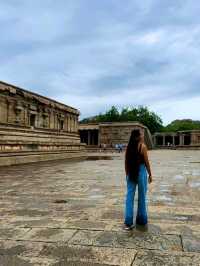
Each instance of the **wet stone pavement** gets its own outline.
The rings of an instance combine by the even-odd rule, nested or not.
[[[200,265],[200,151],[155,150],[150,152],[154,182],[149,186],[148,201],[149,224],[147,228],[136,228],[130,232],[124,232],[122,228],[123,220],[125,189],[124,165],[123,160],[124,155],[112,154],[110,158],[99,160],[89,160],[69,163],[65,161],[49,162],[0,168],[0,266],[16,266],[47,265],[51,266],[74,265],[92,266],[115,265],[131,265],[135,266],[142,265],[187,265]]]

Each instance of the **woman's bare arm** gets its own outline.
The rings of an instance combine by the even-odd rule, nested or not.
[[[148,157],[147,149],[146,145],[143,144],[142,151],[144,158],[144,162],[147,169],[148,175],[149,173],[149,183],[153,182],[152,181],[152,176],[151,169]]]

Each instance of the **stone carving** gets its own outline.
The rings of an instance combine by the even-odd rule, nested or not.
[[[49,151],[56,151],[58,155],[57,158],[64,157],[63,151],[67,151],[67,157],[70,157],[70,152],[76,152],[79,157],[84,150],[84,145],[81,144],[78,130],[75,126],[78,122],[79,111],[71,107],[47,98],[6,83],[0,82],[0,150],[1,154],[9,152],[10,156],[12,152],[23,152],[25,155],[22,162],[37,160],[35,157],[31,159],[30,152],[34,154],[39,151],[41,156],[37,156],[38,160],[47,160],[53,158],[50,154],[41,154]],[[11,156],[8,160],[0,158],[0,164],[12,164]],[[29,158],[26,153],[29,152]],[[17,160],[18,164],[21,160]]]

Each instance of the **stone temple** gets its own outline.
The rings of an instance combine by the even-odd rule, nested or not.
[[[200,130],[183,130],[185,131],[171,132],[158,132],[153,135],[153,142],[155,147],[158,148],[163,148],[167,146],[172,146],[177,148],[190,149],[200,149]]]
[[[151,163],[153,176],[153,183],[148,186],[147,202],[148,214],[148,226],[144,228],[137,225],[129,232],[123,230],[125,194],[126,190],[126,180],[124,168],[124,153],[115,153],[107,151],[103,156],[100,152],[89,154],[87,160],[79,160],[68,162],[68,158],[81,158],[85,156],[85,145],[81,144],[78,129],[78,110],[68,106],[8,84],[0,82],[0,166],[0,266],[65,266],[153,266],[200,266],[200,155],[200,150],[188,149],[192,145],[197,147],[199,133],[185,132],[177,135],[173,133],[173,139],[168,135],[158,135],[157,144],[159,149],[153,149],[149,151],[149,158]],[[127,143],[131,129],[139,127],[144,132],[147,145],[151,146],[151,136],[143,125],[134,122],[128,123],[105,123],[93,125],[80,125],[80,133],[82,141],[86,143],[88,147],[103,144]],[[187,149],[163,149],[167,143],[175,143],[178,147],[179,140],[181,145]],[[38,161],[38,163],[23,164],[19,163]],[[138,198],[136,194],[135,211],[137,207]],[[62,158],[67,160],[45,161]],[[7,164],[19,164],[11,167]]]
[[[105,144],[107,148],[113,147],[116,144],[127,144],[132,130],[137,128],[141,130],[144,134],[145,140],[145,142],[149,149],[152,149],[153,147],[152,137],[150,132],[148,128],[142,124],[137,122],[105,122],[103,123],[96,123],[80,124],[79,128],[81,140],[81,142],[86,143],[90,148],[91,146],[96,147]]]
[[[15,86],[8,84],[4,82],[0,82],[0,165],[7,165],[41,161],[70,158],[81,158],[85,156],[85,148],[84,144],[81,144],[78,129],[78,121],[79,111],[76,109],[66,105]]]

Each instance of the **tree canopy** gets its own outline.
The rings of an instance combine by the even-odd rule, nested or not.
[[[146,107],[142,106],[129,108],[125,107],[120,111],[117,107],[113,106],[108,110],[108,111],[103,114],[101,112],[99,115],[83,119],[80,123],[88,123],[97,122],[95,123],[104,122],[120,122],[135,121],[139,122],[148,127],[151,132],[151,133],[155,133],[156,131],[160,131],[163,129],[163,125],[162,120],[157,114],[151,111]]]
[[[175,120],[173,121],[165,127],[164,126],[163,131],[168,132],[174,132],[186,130],[200,130],[200,121],[197,121],[189,119],[183,119],[181,120]]]
[[[151,111],[146,107],[142,106],[129,108],[125,107],[120,111],[117,107],[113,106],[110,109],[103,114],[101,113],[98,115],[91,117],[83,119],[80,123],[88,123],[111,122],[123,122],[134,121],[139,122],[148,127],[150,131],[152,134],[156,132],[162,131],[163,132],[174,132],[186,130],[200,130],[200,121],[197,121],[190,119],[175,120],[166,126],[163,126],[163,123],[161,117],[155,113]]]

